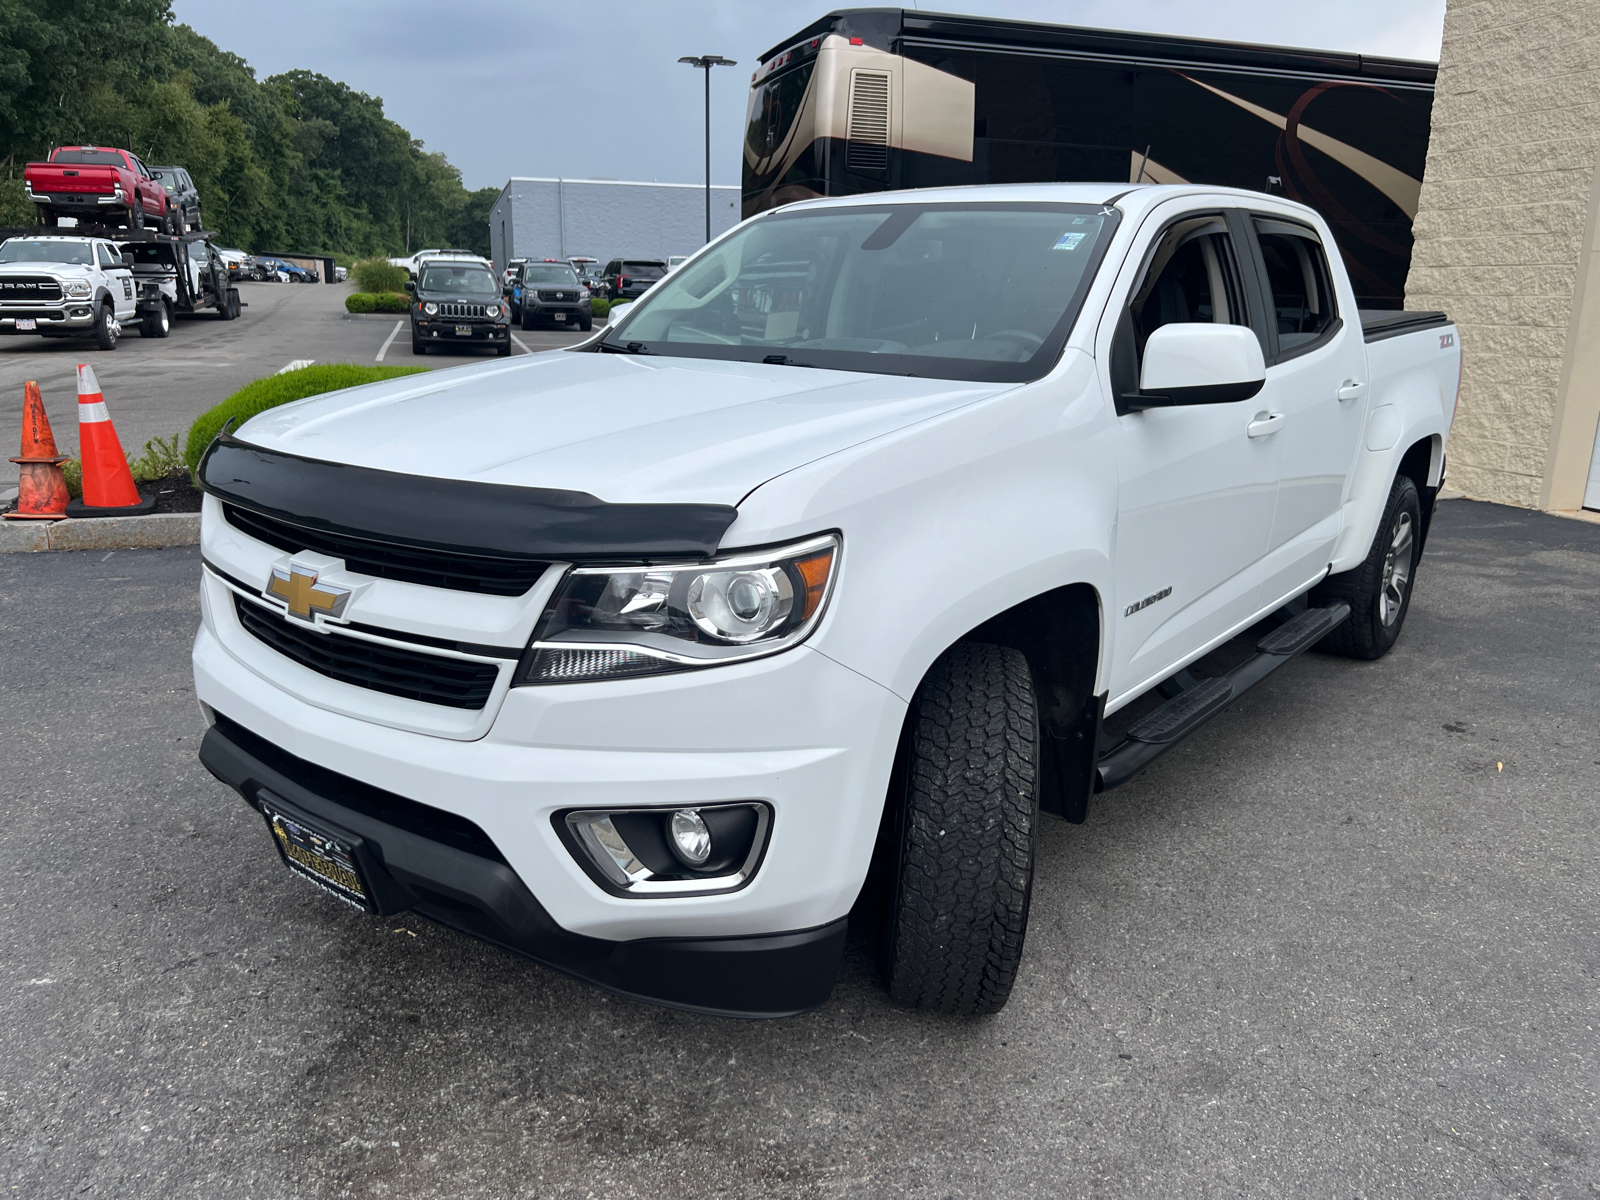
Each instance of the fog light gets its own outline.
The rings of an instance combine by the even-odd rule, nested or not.
[[[696,809],[675,810],[669,821],[672,848],[677,857],[690,867],[699,867],[706,863],[711,853],[711,835],[704,821]]]

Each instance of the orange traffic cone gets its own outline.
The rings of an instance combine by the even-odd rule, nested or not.
[[[19,464],[19,490],[16,509],[3,515],[15,519],[61,519],[70,498],[60,464],[68,460],[58,452],[43,404],[40,389],[35,381],[25,383],[25,405],[19,456],[9,461]]]
[[[81,363],[77,368],[82,474],[82,499],[68,503],[66,514],[71,517],[89,517],[136,514],[150,511],[155,505],[155,497],[140,498],[92,367]]]

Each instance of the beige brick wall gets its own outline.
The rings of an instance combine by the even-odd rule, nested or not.
[[[1449,452],[1450,484],[1473,496],[1529,507],[1543,507],[1549,497],[1553,443],[1567,399],[1575,337],[1575,302],[1593,236],[1591,208],[1600,138],[1600,0],[1448,0],[1430,146],[1414,232],[1416,241],[1406,294],[1407,308],[1445,309],[1459,325],[1466,369]]]

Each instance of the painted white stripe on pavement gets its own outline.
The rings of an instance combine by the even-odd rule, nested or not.
[[[404,324],[404,320],[398,321],[378,352],[375,359],[376,362],[383,362],[386,354],[391,345],[400,332]]]
[[[279,370],[277,374],[284,374],[308,367],[313,364],[316,360],[306,359],[298,359],[290,362]]]
[[[80,424],[110,421],[107,405],[102,401],[100,402],[86,403],[80,402],[78,406]]]
[[[511,333],[510,336],[512,341],[521,349],[523,353],[530,354],[534,353],[515,333]]]

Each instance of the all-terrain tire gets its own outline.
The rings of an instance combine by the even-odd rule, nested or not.
[[[141,203],[136,202],[128,209],[128,227],[133,230],[142,230],[145,226],[145,214]]]
[[[1029,666],[1021,652],[989,644],[961,643],[950,649],[930,670],[914,698],[893,796],[892,866],[880,940],[881,965],[893,1000],[925,1010],[967,1016],[997,1012],[1005,1004],[1016,977],[1026,932],[1038,821],[1039,725]]]
[[[1409,607],[1421,543],[1420,499],[1414,481],[1406,475],[1397,476],[1366,560],[1353,570],[1329,577],[1312,592],[1313,603],[1343,600],[1351,606],[1351,617],[1317,645],[1323,652],[1363,660],[1375,660],[1385,655],[1398,639]]]

